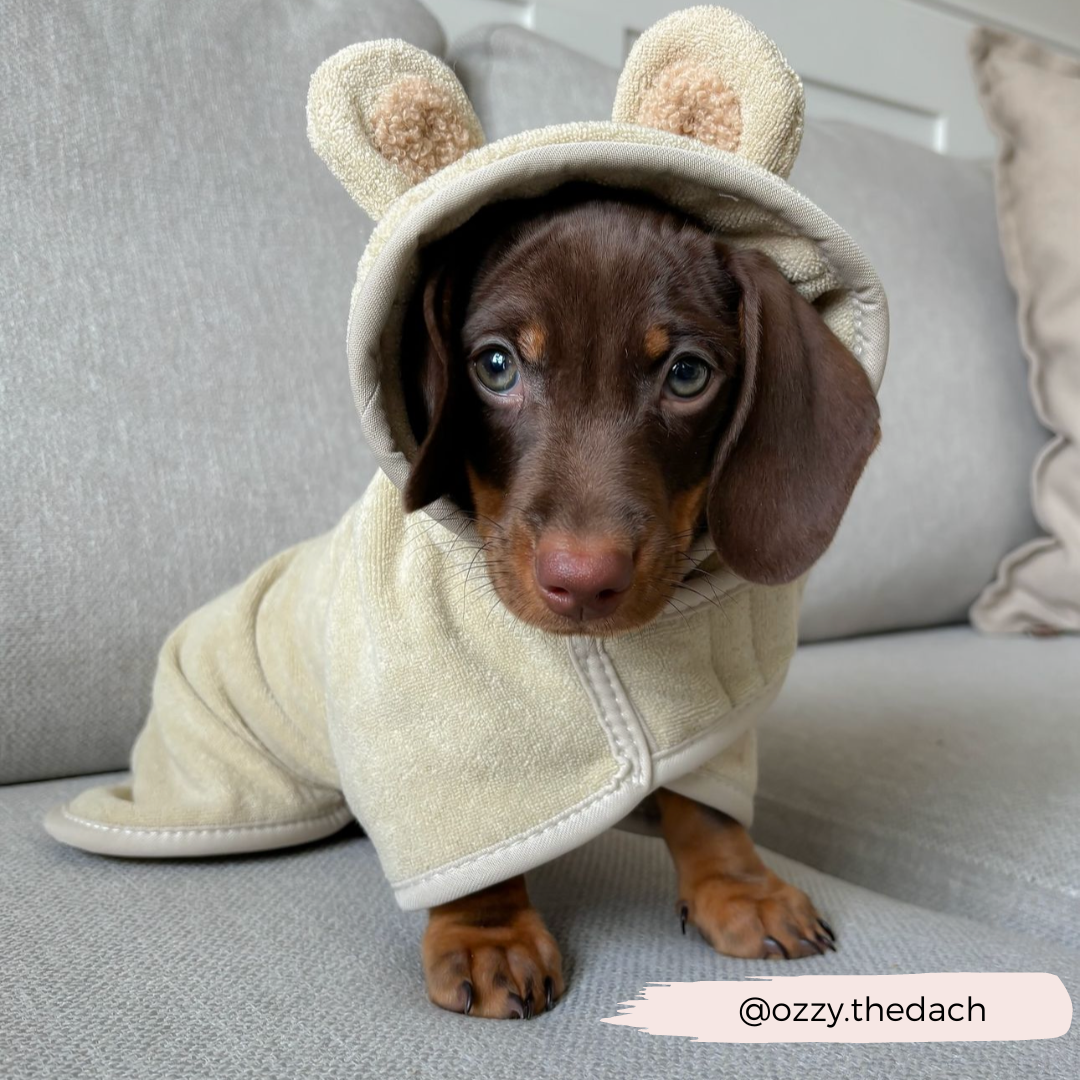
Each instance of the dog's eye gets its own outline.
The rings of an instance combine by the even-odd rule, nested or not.
[[[504,350],[497,348],[491,348],[484,351],[475,362],[476,377],[485,388],[496,394],[505,394],[514,388],[519,378],[518,366],[514,357]]]
[[[677,358],[670,368],[665,381],[665,389],[677,398],[686,399],[695,397],[702,393],[710,381],[711,369],[706,362],[696,357],[683,355]]]

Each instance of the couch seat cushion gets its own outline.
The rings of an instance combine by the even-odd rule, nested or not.
[[[1080,641],[1073,639],[987,638],[966,627],[805,646],[796,654],[785,689],[760,726],[761,775],[754,832],[760,842],[835,875],[924,906],[973,917],[1080,949]]]
[[[614,831],[532,874],[531,891],[564,951],[569,989],[554,1011],[523,1024],[468,1019],[438,1010],[425,997],[417,945],[425,917],[397,909],[369,842],[354,831],[328,843],[269,856],[152,863],[107,859],[56,845],[40,827],[44,810],[92,781],[88,778],[0,788],[0,846],[6,857],[0,882],[0,1055],[6,1080],[195,1077],[418,1077],[442,1080],[485,1080],[508,1077],[609,1080],[631,1077],[769,1077],[775,1080],[820,1080],[841,1076],[908,1078],[955,1075],[1065,1080],[1076,1076],[1078,1035],[1043,1042],[879,1045],[722,1045],[646,1035],[599,1022],[650,982],[742,978],[757,974],[875,974],[936,971],[1054,971],[1076,999],[1080,988],[1080,957],[1029,937],[926,911],[840,881],[783,858],[769,858],[775,868],[810,893],[839,933],[839,952],[790,965],[720,958],[697,935],[679,935],[672,867],[662,841]]]

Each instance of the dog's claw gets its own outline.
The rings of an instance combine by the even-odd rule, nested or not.
[[[776,939],[766,935],[764,942],[766,949],[766,958],[781,956],[785,959],[790,959],[790,955],[784,945]]]
[[[547,1011],[551,1011],[554,1004],[554,985],[551,977],[546,977],[544,981],[545,995],[545,1002]]]
[[[833,943],[824,933],[821,933],[816,936],[816,941],[830,951],[837,952],[836,947]]]
[[[816,941],[804,937],[799,939],[806,945],[815,950],[818,955],[824,955],[825,949]]]
[[[473,911],[431,912],[421,949],[427,990],[431,1003],[459,1015],[497,1019],[533,1019],[545,1009],[545,992],[549,1006],[563,992],[562,963],[557,947],[536,911],[525,903],[523,890],[507,891],[508,911],[505,918],[489,919],[482,900]]]
[[[680,915],[681,933],[685,936],[688,917],[688,907],[685,903],[680,905],[679,913]]]
[[[837,940],[836,936],[830,925],[823,919],[818,918],[818,923],[832,942]]]

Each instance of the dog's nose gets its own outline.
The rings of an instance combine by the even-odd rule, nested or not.
[[[549,608],[557,614],[584,621],[610,616],[619,607],[631,584],[634,570],[633,556],[629,549],[612,543],[571,541],[567,538],[549,536],[541,539],[536,548],[535,572],[538,585]]]

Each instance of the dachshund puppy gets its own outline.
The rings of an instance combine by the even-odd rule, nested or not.
[[[692,542],[707,529],[723,565],[751,582],[788,583],[805,573],[830,543],[859,475],[878,438],[878,406],[863,369],[765,255],[730,249],[696,222],[637,194],[569,185],[554,196],[490,207],[447,239],[428,248],[404,334],[405,395],[420,447],[405,494],[409,511],[447,494],[475,517],[492,583],[502,603],[521,620],[554,633],[613,635],[640,628],[662,612],[686,571]],[[732,818],[662,788],[654,800],[678,876],[679,912],[722,954],[750,958],[811,956],[833,948],[833,933],[807,897],[764,867],[746,830]],[[563,990],[559,952],[519,877],[431,910],[422,950],[429,996],[443,1008],[490,1017],[529,1017],[551,1006]]]

